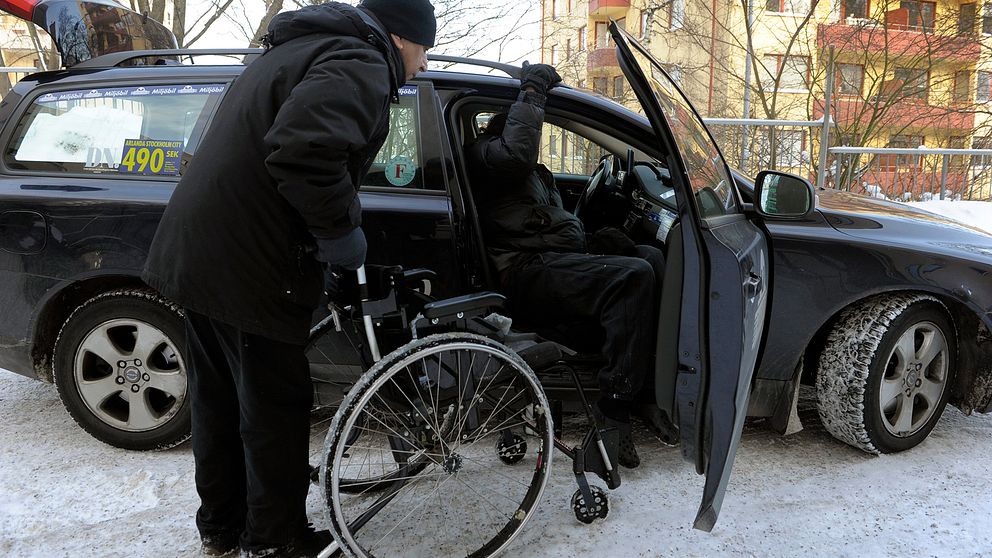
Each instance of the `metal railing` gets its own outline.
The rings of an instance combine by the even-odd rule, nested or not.
[[[828,149],[833,161],[832,168],[827,169],[826,182],[823,186],[903,201],[924,201],[935,198],[992,201],[992,149],[879,148],[851,147],[833,147]]]
[[[829,147],[823,154],[819,146],[830,145],[831,136],[837,137],[833,126],[827,125],[823,121],[703,118],[730,165],[752,176],[765,169],[786,171],[808,178],[818,187],[832,188],[899,200],[958,199],[992,201],[992,149],[908,148],[878,148],[847,146]]]

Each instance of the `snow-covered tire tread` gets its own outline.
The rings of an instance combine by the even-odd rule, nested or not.
[[[837,439],[866,452],[877,455],[883,453],[872,441],[866,424],[865,395],[871,365],[884,336],[892,323],[910,307],[924,301],[935,303],[946,310],[942,302],[930,295],[914,293],[880,295],[845,309],[827,339],[819,360],[816,382],[817,406],[819,417],[826,430]]]

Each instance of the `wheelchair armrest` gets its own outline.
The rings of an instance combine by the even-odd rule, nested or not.
[[[437,273],[432,270],[424,268],[415,268],[417,269],[404,270],[402,274],[402,279],[404,284],[408,284],[424,280],[431,280],[437,278]]]
[[[502,308],[506,300],[504,296],[493,292],[482,292],[450,298],[429,303],[423,307],[422,315],[429,320],[439,318],[456,315],[460,313],[466,317],[481,314],[489,309]]]

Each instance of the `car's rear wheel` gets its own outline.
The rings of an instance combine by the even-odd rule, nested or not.
[[[165,449],[186,441],[190,435],[190,415],[186,369],[181,350],[185,336],[183,318],[179,308],[151,291],[127,289],[104,293],[89,300],[72,312],[60,331],[54,350],[54,378],[60,397],[73,419],[91,435],[112,446],[133,450]]]
[[[921,443],[930,433],[939,420],[949,397],[956,364],[956,340],[954,328],[945,307],[935,298],[925,295],[900,294],[877,297],[845,310],[828,339],[820,359],[817,377],[817,406],[821,420],[828,431],[839,440],[870,453],[891,453],[907,450]]]

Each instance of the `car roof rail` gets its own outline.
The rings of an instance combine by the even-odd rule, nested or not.
[[[519,79],[522,71],[520,67],[498,62],[471,58],[433,54],[428,54],[428,61],[444,62],[484,67],[501,71],[513,78]]]
[[[240,49],[166,49],[125,51],[110,53],[83,61],[73,66],[74,69],[84,69],[107,68],[115,67],[132,60],[151,57],[188,56],[195,56],[246,55],[245,64],[264,52],[262,48],[242,48]],[[520,79],[521,68],[513,65],[485,60],[463,57],[431,54],[427,56],[429,61],[444,62],[490,68],[504,72],[511,77]]]
[[[244,55],[246,64],[265,51],[260,48],[242,48],[238,49],[172,49],[138,50],[109,53],[75,64],[72,68],[77,69],[112,68],[131,60],[150,57],[191,56],[201,56]]]

